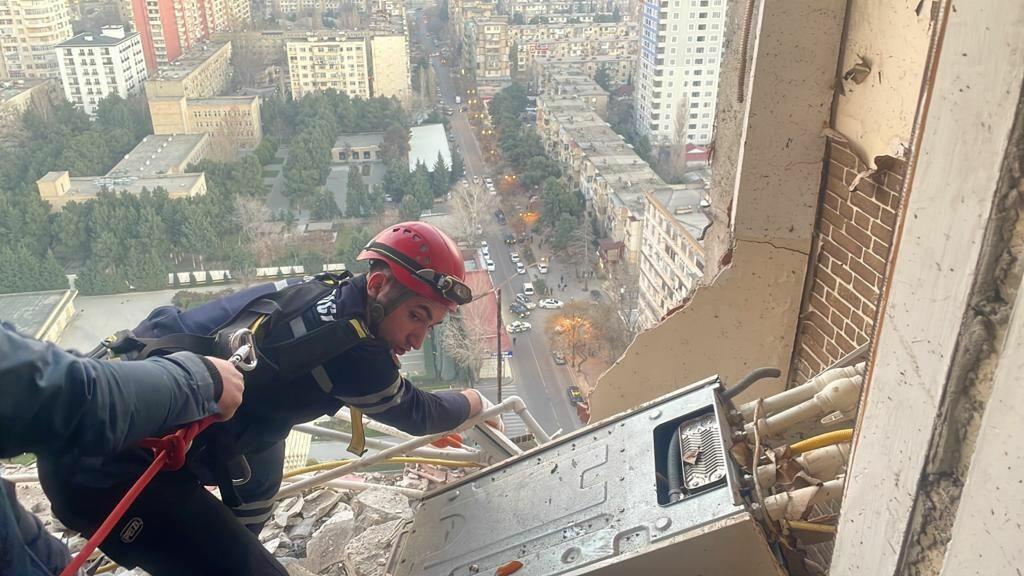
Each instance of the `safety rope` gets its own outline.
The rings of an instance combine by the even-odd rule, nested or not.
[[[187,452],[194,438],[213,423],[219,421],[219,417],[214,415],[192,423],[162,438],[149,438],[142,441],[140,446],[154,450],[154,460],[147,469],[124,496],[70,564],[62,571],[60,576],[75,576],[99,545],[107,536],[152,479],[162,470],[174,471],[179,469],[184,465]]]

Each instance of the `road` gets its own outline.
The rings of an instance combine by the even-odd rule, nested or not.
[[[568,387],[573,383],[568,367],[554,364],[546,334],[547,319],[559,312],[537,308],[527,320],[534,327],[531,331],[516,335],[512,358],[508,360],[512,367],[514,392],[524,400],[531,412],[545,430],[552,433],[560,429],[566,433],[582,426],[575,409],[568,398]],[[455,87],[450,75],[450,68],[435,57],[431,59],[443,103],[452,107],[455,112],[450,118],[450,125],[455,136],[455,141],[465,161],[467,178],[494,176],[493,168],[484,163],[482,152],[466,116],[455,102]],[[510,259],[510,249],[502,242],[506,228],[494,224],[485,228],[485,234],[496,269],[491,274],[493,284],[502,290],[502,305],[503,321],[506,325],[517,318],[507,310],[517,293],[522,291],[522,284],[538,274],[536,267],[528,267],[528,275],[519,275]],[[424,23],[420,20],[419,31],[425,55],[435,52],[433,39],[427,34]],[[523,429],[513,416],[507,419],[511,436]],[[497,399],[496,386],[490,385],[480,387],[493,401]],[[510,392],[505,388],[502,396],[508,396]],[[482,187],[476,186],[477,191],[485,193]]]

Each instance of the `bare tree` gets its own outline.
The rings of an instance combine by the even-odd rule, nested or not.
[[[488,229],[494,224],[491,215],[495,209],[496,204],[493,197],[486,193],[479,186],[463,182],[451,190],[451,208],[457,228],[452,231],[457,237],[464,239],[474,238],[477,234],[477,228]]]
[[[496,339],[501,334],[495,335],[496,323],[496,300],[494,294],[484,292],[490,284],[482,276],[472,275],[467,278],[467,282],[478,298],[470,304],[460,307],[459,315],[451,320],[442,334],[441,342],[444,350],[459,365],[467,369],[474,378],[478,374],[481,367],[496,347]]]

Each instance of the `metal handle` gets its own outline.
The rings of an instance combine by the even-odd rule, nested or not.
[[[241,371],[249,372],[255,369],[257,364],[257,359],[252,330],[247,328],[243,328],[232,334],[229,339],[229,347],[234,350],[228,361]]]

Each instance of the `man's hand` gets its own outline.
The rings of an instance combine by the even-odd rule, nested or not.
[[[218,403],[221,420],[228,420],[233,416],[243,400],[244,388],[244,382],[242,374],[229,361],[214,357],[204,357],[217,371],[223,383],[223,388]]]
[[[465,389],[461,391],[464,396],[466,396],[470,403],[470,417],[473,417],[484,411],[488,410],[495,405],[476,389]],[[505,432],[505,426],[499,415],[493,418],[485,421],[488,425],[503,433]]]

